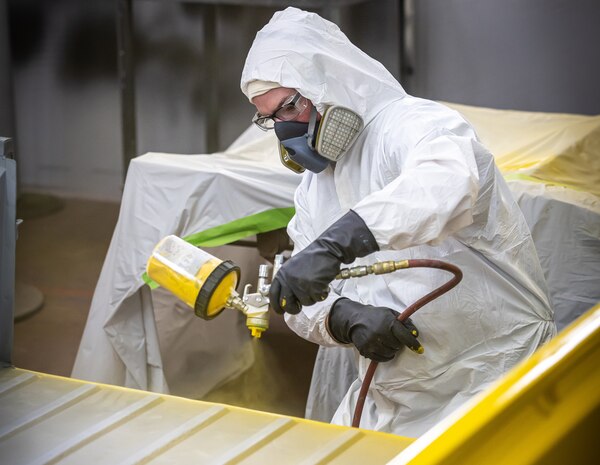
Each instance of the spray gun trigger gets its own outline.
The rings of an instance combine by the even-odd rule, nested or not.
[[[252,284],[246,284],[244,287],[243,296],[243,300],[244,302],[248,302],[249,298],[250,293],[251,295]]]

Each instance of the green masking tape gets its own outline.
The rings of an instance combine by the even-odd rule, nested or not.
[[[295,213],[295,207],[288,207],[284,208],[277,208],[268,210],[232,221],[228,223],[218,226],[184,237],[184,240],[197,247],[214,247],[228,244],[247,237],[261,233],[272,231],[278,229],[285,228]],[[154,289],[160,286],[145,273],[142,276],[144,282]]]

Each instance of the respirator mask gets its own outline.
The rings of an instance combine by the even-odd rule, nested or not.
[[[288,168],[297,173],[301,173],[306,169],[317,174],[325,169],[330,162],[337,162],[355,141],[363,126],[362,118],[350,109],[335,105],[327,108],[320,120],[317,120],[318,113],[315,107],[312,108],[309,123],[290,121],[278,121],[273,125],[276,135],[280,142],[279,147],[281,162]]]

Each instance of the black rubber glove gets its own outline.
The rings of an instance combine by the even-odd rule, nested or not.
[[[404,323],[397,320],[399,313],[386,307],[377,307],[356,302],[346,298],[341,298],[334,303],[330,312],[328,320],[328,329],[333,338],[342,343],[351,343],[355,345],[361,355],[378,362],[385,362],[393,359],[397,352],[406,346],[415,352],[421,354],[424,350],[417,338],[418,330],[408,318]]]
[[[270,288],[270,304],[275,311],[280,314],[285,312],[293,314],[299,313],[302,306],[309,306],[326,298],[329,291],[329,285],[339,272],[342,263],[346,264],[380,249],[371,232],[358,214],[351,210],[321,234],[317,239],[300,252],[285,262],[274,278]]]

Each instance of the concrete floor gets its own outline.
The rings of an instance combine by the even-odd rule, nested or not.
[[[54,213],[28,219],[20,226],[16,255],[16,281],[35,286],[44,294],[44,304],[40,310],[15,323],[13,360],[16,367],[65,376],[70,376],[96,284],[119,212],[119,204],[75,199],[63,199],[65,207]],[[259,343],[264,345],[256,362],[252,368],[227,384],[209,393],[205,400],[303,417],[305,405],[317,347],[293,334],[278,315],[273,315],[268,336]],[[251,393],[245,386],[255,386]]]

